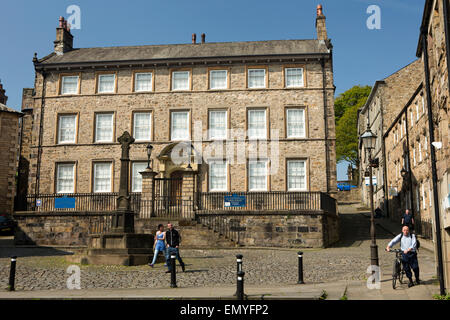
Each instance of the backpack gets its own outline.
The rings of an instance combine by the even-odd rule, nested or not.
[[[411,236],[415,235],[414,236],[416,240],[416,250],[419,250],[420,246],[420,242],[417,238],[415,234],[411,234]],[[401,233],[400,244],[403,236],[403,233]]]

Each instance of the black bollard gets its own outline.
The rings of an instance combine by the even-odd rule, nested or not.
[[[242,254],[238,254],[237,256],[236,254],[237,268],[237,273],[241,271],[243,271],[242,267],[243,259],[242,261],[243,257],[243,255]],[[233,296],[237,296],[237,292],[236,291],[233,295]]]
[[[176,280],[176,266],[175,262],[176,256],[177,255],[171,254],[170,258],[171,270],[171,288],[175,288],[177,287]]]
[[[14,257],[11,257],[11,265],[10,270],[9,285],[8,290],[11,291],[15,291],[15,277],[16,265],[16,261],[17,257],[16,256],[12,256]]]
[[[304,284],[303,277],[303,252],[298,252],[298,284]]]
[[[240,270],[237,274],[237,293],[236,291],[237,300],[244,300],[244,278],[245,272],[241,271]]]

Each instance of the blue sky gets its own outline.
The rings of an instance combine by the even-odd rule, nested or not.
[[[72,30],[75,47],[99,47],[103,46],[190,43],[192,33],[197,33],[199,39],[201,33],[206,33],[206,42],[270,40],[289,39],[312,39],[316,37],[315,27],[316,5],[323,4],[327,22],[328,34],[334,44],[334,75],[337,95],[356,85],[372,85],[376,80],[383,79],[414,60],[422,15],[425,0],[281,0],[275,1],[257,0],[193,0],[189,1],[175,0],[140,0],[118,1],[91,0],[77,1],[55,0],[28,1],[22,0],[0,0],[2,38],[0,52],[0,77],[9,97],[8,106],[16,109],[20,109],[22,88],[33,86],[34,73],[32,59],[35,51],[40,58],[53,51],[53,43],[59,16],[70,16],[65,12],[70,5],[78,5],[81,10],[81,30]],[[381,10],[381,30],[369,30],[365,24],[369,16],[366,12],[369,5],[378,5]],[[346,164],[342,164],[338,169],[338,179],[345,179]]]

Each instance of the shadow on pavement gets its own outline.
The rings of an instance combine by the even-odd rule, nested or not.
[[[13,256],[17,256],[18,258],[23,257],[38,257],[57,256],[72,255],[75,253],[71,252],[62,250],[50,247],[38,247],[40,246],[32,247],[0,247],[0,258],[8,258]]]

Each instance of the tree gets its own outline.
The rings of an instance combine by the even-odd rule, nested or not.
[[[347,109],[353,106],[362,104],[363,105],[370,94],[372,87],[368,86],[354,86],[354,87],[339,95],[339,97],[335,99],[335,119],[337,124],[339,120],[344,114]]]
[[[344,161],[344,160],[349,162],[354,166],[358,167],[358,144],[357,121],[358,110],[364,106],[371,91],[371,87],[367,86],[363,87],[359,86],[355,86],[342,94],[335,100],[336,136],[336,144],[337,162]]]

